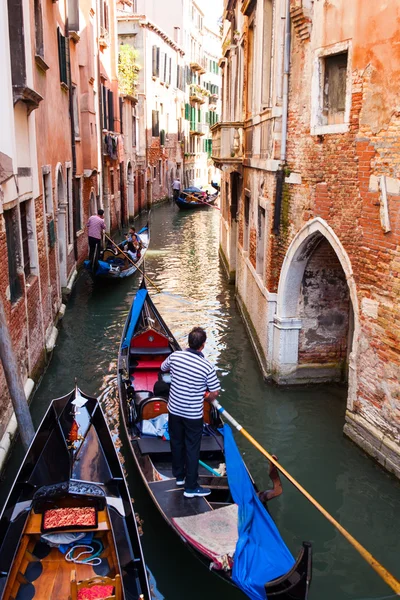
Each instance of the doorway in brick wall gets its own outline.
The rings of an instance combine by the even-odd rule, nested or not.
[[[67,286],[67,235],[66,230],[68,217],[67,212],[68,207],[66,199],[64,179],[63,177],[61,164],[57,169],[57,182],[56,186],[57,192],[57,224],[58,246],[59,270],[59,283],[61,289]]]
[[[339,239],[325,221],[318,218],[311,221],[296,235],[288,249],[282,266],[278,288],[276,312],[273,325],[273,370],[277,381],[281,383],[315,383],[328,381],[349,382],[349,389],[353,389],[356,331],[358,331],[358,307],[356,291],[350,260]]]

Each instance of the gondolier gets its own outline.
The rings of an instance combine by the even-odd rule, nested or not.
[[[179,193],[181,189],[181,185],[179,177],[177,177],[173,182],[172,186],[173,192],[173,198],[175,199],[179,197]]]
[[[105,229],[104,216],[104,210],[99,209],[97,215],[92,215],[89,219],[87,223],[87,228],[89,248],[89,262],[91,263],[92,259],[93,259],[96,247],[100,250],[101,244],[102,234]]]
[[[184,495],[189,498],[209,495],[211,491],[198,485],[198,465],[203,428],[203,415],[204,395],[207,389],[210,393],[208,399],[211,403],[218,395],[220,387],[214,366],[206,360],[202,352],[206,341],[206,332],[201,327],[196,327],[189,333],[188,340],[189,347],[184,351],[177,351],[168,356],[161,366],[161,371],[171,371],[171,386],[168,404],[169,420],[169,429],[172,457],[172,469],[177,485],[185,485]]]

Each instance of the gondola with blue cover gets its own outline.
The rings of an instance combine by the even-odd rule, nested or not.
[[[5,600],[51,600],[91,598],[103,598],[119,600],[150,600],[151,595],[134,512],[120,463],[103,412],[97,399],[86,395],[76,388],[72,392],[52,402],[38,429],[13,485],[0,517],[0,599]]]
[[[144,261],[145,257],[150,241],[150,233],[148,223],[137,234],[141,242],[141,246],[140,255],[134,263],[126,256],[128,256],[124,249],[126,242],[125,240],[115,246],[109,243],[104,251],[97,255],[97,249],[92,261],[86,260],[84,262],[85,269],[88,270],[95,279],[117,279],[129,277],[137,272],[140,268]]]
[[[175,197],[175,202],[179,209],[184,210],[193,210],[204,209],[214,205],[218,196],[218,190],[213,194],[209,194],[203,190],[199,188],[195,187],[190,187],[182,191],[176,199]]]
[[[164,359],[171,353],[181,349],[154,305],[143,281],[133,303],[122,334],[118,363],[118,383],[122,418],[134,459],[152,500],[166,521],[201,561],[227,581],[241,588],[252,599],[307,600],[311,578],[311,544],[305,542],[296,561],[291,555],[268,511],[261,502],[279,494],[264,492],[260,497],[235,444],[229,425],[222,425],[218,412],[206,400],[204,404],[204,431],[200,453],[199,484],[211,489],[211,495],[206,497],[185,498],[172,473],[171,452],[167,429],[168,413],[167,406],[169,375],[161,372],[160,367]]]

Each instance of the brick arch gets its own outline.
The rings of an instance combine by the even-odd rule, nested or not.
[[[328,242],[343,271],[352,307],[354,323],[354,330],[349,358],[349,396],[348,403],[351,407],[355,397],[356,369],[355,370],[359,327],[359,310],[356,286],[351,263],[347,253],[335,232],[324,220],[318,217],[310,221],[296,234],[289,247],[282,265],[278,287],[276,313],[274,321],[273,366],[277,381],[297,381],[297,371],[299,364],[299,333],[302,328],[302,323],[299,313],[300,300],[302,291],[302,284],[306,267],[312,255],[322,246]]]

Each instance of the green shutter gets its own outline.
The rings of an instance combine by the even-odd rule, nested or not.
[[[190,106],[187,102],[187,104],[185,104],[185,118],[186,120],[190,120]]]

